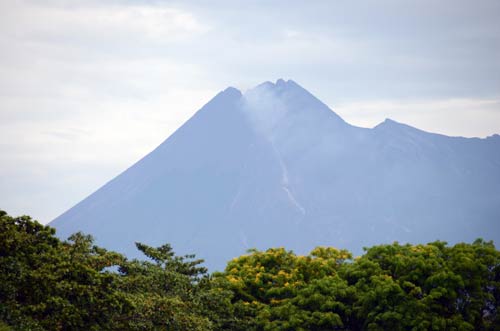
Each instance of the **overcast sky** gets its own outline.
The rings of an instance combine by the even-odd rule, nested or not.
[[[41,221],[47,223],[97,189],[157,146],[219,91],[231,86],[244,90],[267,80],[292,79],[315,95],[351,124],[370,128],[388,117],[429,131],[453,135],[484,137],[500,131],[500,1],[419,0],[335,1],[92,1],[24,1],[0,0],[0,207],[13,215],[28,214]]]

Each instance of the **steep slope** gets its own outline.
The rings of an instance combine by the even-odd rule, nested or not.
[[[227,260],[252,247],[284,246],[302,253],[318,245],[330,245],[351,249],[360,254],[360,247],[393,240],[419,242],[438,239],[451,241],[470,240],[479,237],[500,241],[500,137],[496,135],[486,139],[450,137],[428,133],[388,119],[373,129],[355,128],[344,121],[324,104],[293,81],[278,80],[275,84],[266,82],[243,94],[231,87],[220,93],[155,150],[90,196],[52,222],[62,238],[78,230],[93,234],[101,245],[134,256],[133,241],[141,241],[154,245],[170,242],[179,253],[195,253],[206,260],[210,267],[221,268]]]
[[[78,229],[93,234],[101,245],[133,254],[135,241],[141,241],[153,244],[171,242],[177,250],[186,252],[199,248],[195,236],[214,218],[220,220],[241,179],[245,155],[255,142],[256,138],[240,109],[240,92],[231,87],[220,93],[198,112],[174,134],[151,153],[70,210],[59,217],[51,223],[63,237],[68,235]]]

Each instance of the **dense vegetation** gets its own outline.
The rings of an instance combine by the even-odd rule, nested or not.
[[[144,261],[132,260],[94,245],[91,237],[77,233],[64,242],[56,238],[54,229],[40,224],[26,216],[13,218],[0,210],[0,330],[366,330],[500,330],[500,253],[491,242],[478,240],[471,244],[458,244],[451,247],[442,242],[435,242],[424,245],[401,245],[397,243],[369,248],[363,256],[354,259],[348,251],[327,247],[318,247],[305,257],[281,248],[260,251],[254,250],[229,262],[224,272],[209,274],[193,256],[176,256],[169,244],[156,248],[137,243],[137,247],[148,259]]]

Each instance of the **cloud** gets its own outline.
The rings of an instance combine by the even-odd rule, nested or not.
[[[65,42],[76,43],[87,41],[92,43],[99,42],[120,42],[136,39],[165,43],[182,40],[207,31],[209,28],[188,12],[175,8],[156,5],[136,4],[117,4],[91,1],[87,2],[70,2],[62,4],[33,1],[27,2],[14,1],[3,5],[4,14],[1,25],[9,36],[29,40],[33,40],[57,43]]]
[[[164,50],[203,36],[210,28],[188,11],[165,5],[92,1],[84,2],[14,1],[0,3],[0,198],[3,207],[13,214],[29,213],[46,223],[142,157],[159,144],[218,91],[213,87],[192,82],[199,80],[200,68],[167,55]]]

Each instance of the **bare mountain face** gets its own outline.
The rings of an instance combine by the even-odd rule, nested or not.
[[[327,245],[349,249],[359,255],[363,246],[396,241],[416,243],[443,240],[451,242],[471,241],[478,237],[500,243],[500,136],[496,135],[484,139],[453,137],[429,133],[388,119],[372,129],[361,128],[349,125],[324,104],[293,81],[278,80],[275,84],[266,82],[243,94],[231,87],[217,95],[169,138],[148,155],[52,222],[59,235],[64,238],[77,231],[92,234],[101,246],[124,253],[132,257],[136,256],[134,241],[155,245],[170,243],[179,254],[194,253],[203,258],[211,269],[221,269],[229,259],[242,254],[248,249],[284,246],[299,253],[306,253],[316,246]]]

